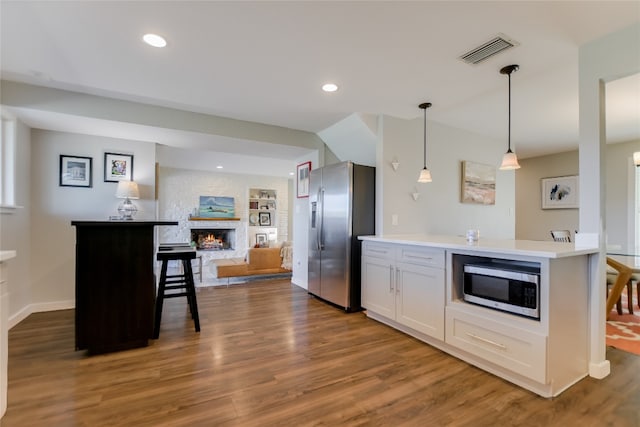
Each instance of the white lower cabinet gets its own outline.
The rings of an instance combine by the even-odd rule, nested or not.
[[[444,292],[445,288],[444,265],[444,250],[428,248],[418,248],[409,246],[364,242],[363,248],[362,271],[362,305],[366,308],[368,313],[373,313],[440,340],[444,340]]]
[[[446,321],[447,327],[446,342],[451,345],[499,366],[541,383],[547,383],[546,370],[547,336],[536,333],[468,313],[450,306],[446,312]]]

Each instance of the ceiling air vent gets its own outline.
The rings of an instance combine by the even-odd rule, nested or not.
[[[462,55],[459,59],[460,59],[469,64],[477,64],[505,50],[519,45],[519,43],[510,39],[503,34],[499,34],[497,37],[470,51]]]

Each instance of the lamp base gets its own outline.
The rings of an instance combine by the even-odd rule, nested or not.
[[[137,212],[137,208],[133,204],[129,198],[126,198],[118,207],[118,211],[121,220],[133,220]]]

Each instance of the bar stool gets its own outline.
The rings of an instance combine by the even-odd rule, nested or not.
[[[163,303],[165,298],[187,297],[190,312],[195,325],[195,331],[200,333],[200,327],[196,296],[195,286],[191,261],[196,258],[196,251],[189,247],[183,245],[175,246],[162,245],[157,252],[157,260],[162,262],[160,278],[155,308],[154,339],[159,338],[160,324],[162,315]],[[168,262],[173,260],[181,261],[183,268],[181,274],[167,275]]]

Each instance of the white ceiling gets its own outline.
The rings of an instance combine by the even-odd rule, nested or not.
[[[640,21],[640,1],[510,1],[337,2],[323,1],[272,2],[156,1],[1,1],[1,78],[309,131],[319,132],[355,112],[363,114],[384,114],[404,118],[421,117],[420,102],[433,102],[428,119],[507,141],[507,77],[498,73],[503,65],[520,64],[520,70],[512,75],[512,142],[520,158],[575,149],[578,143],[578,46]],[[640,139],[640,78],[636,75],[607,85],[607,132],[610,143]],[[493,38],[500,32],[520,44],[476,66],[464,64],[457,57]],[[72,127],[73,120],[48,117],[32,111],[28,124],[41,128]],[[169,43],[165,49],[153,49],[140,41],[146,32],[162,34]],[[183,146],[214,149],[201,135],[182,135]],[[162,130],[136,127],[135,139],[159,140]],[[91,123],[93,129],[104,127],[104,134],[128,132],[116,123]],[[334,94],[321,93],[320,86],[330,80],[341,86]],[[295,150],[285,150],[277,156],[299,156]]]

